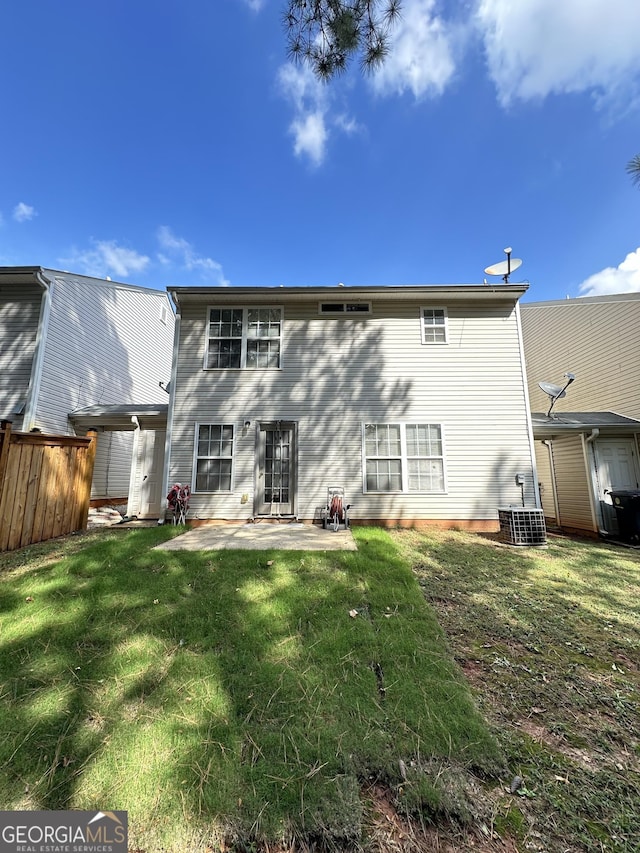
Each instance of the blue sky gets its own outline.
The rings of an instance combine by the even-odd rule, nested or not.
[[[3,4],[0,14],[0,265],[40,265],[161,288],[168,285],[297,286],[483,283],[485,266],[502,260],[506,245],[524,263],[511,280],[531,282],[526,301],[640,290],[640,192],[625,173],[626,162],[640,151],[640,6],[639,0],[405,0],[390,59],[376,76],[363,77],[357,68],[326,86],[288,62],[281,16],[285,0],[112,0],[108,2],[33,0]]]

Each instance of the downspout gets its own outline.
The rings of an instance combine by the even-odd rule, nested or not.
[[[599,428],[593,428],[589,437],[582,434],[583,442],[584,461],[587,466],[589,488],[588,491],[593,525],[596,532],[604,529],[604,519],[601,512],[599,496],[596,492],[596,485],[600,488],[597,479],[595,449],[592,450],[594,464],[592,467],[590,458],[588,445],[593,443],[600,433]]]
[[[23,431],[28,432],[36,425],[36,421],[47,339],[54,282],[46,279],[41,268],[35,274],[36,281],[43,289],[36,341],[22,427]]]
[[[555,467],[553,455],[552,441],[546,440],[542,440],[542,444],[546,447],[548,451],[551,476],[552,491],[554,506],[554,511],[557,525],[561,528],[561,523],[557,492],[557,488]]]
[[[163,479],[163,495],[161,505],[161,516],[158,523],[164,523],[164,514],[167,508],[167,501],[166,496],[169,492],[170,454],[171,449],[177,380],[180,334],[181,318],[180,306],[176,293],[171,294],[176,310],[174,333],[173,351],[169,401],[168,408]]]
[[[521,374],[525,406],[526,418],[533,482],[533,490],[536,509],[541,509],[541,502],[538,484],[538,480],[535,451],[535,446],[527,381],[525,357],[524,356],[524,348],[521,325],[520,308],[519,301],[516,301],[515,306],[516,323],[520,356]]]
[[[138,456],[139,450],[140,428],[140,424],[136,415],[132,415],[131,421],[135,426],[133,441],[129,488],[128,495],[126,515],[129,519],[137,514],[137,509],[134,503],[135,494],[139,476],[139,461]],[[139,507],[139,499],[137,503]]]

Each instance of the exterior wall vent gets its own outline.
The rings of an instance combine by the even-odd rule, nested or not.
[[[321,302],[319,305],[319,313],[325,315],[334,315],[361,314],[371,314],[371,302]]]
[[[498,508],[501,541],[518,546],[534,546],[546,544],[546,532],[544,516],[544,511],[540,509],[521,507]]]

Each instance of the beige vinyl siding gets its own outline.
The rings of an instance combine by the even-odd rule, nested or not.
[[[587,468],[584,457],[583,440],[581,435],[573,435],[554,439],[552,443],[554,461],[556,472],[556,483],[559,512],[559,524],[566,527],[589,531],[597,531],[597,526],[594,520],[589,496],[590,488],[587,476]]]
[[[549,455],[549,448],[540,441],[535,441],[535,450],[538,481],[540,485],[540,491],[541,501],[544,512],[545,518],[556,520],[556,511],[554,497],[554,489],[552,472]]]
[[[564,398],[555,402],[554,411],[598,411],[611,410],[630,417],[640,418],[640,293],[567,300],[559,302],[522,304],[521,308],[523,336],[532,411],[547,411],[549,399],[537,386],[540,379],[563,385],[563,372],[572,371],[577,377]]]
[[[448,307],[448,345],[430,346],[421,344],[420,307],[430,305],[426,298],[410,304],[374,299],[371,316],[337,318],[318,316],[316,304],[285,304],[281,369],[271,370],[202,370],[207,310],[203,303],[183,306],[169,473],[170,482],[193,482],[194,423],[232,423],[235,427],[234,488],[231,495],[193,495],[191,517],[240,519],[252,516],[254,492],[254,452],[257,422],[278,419],[298,423],[298,515],[309,520],[325,500],[327,485],[343,485],[355,518],[386,519],[497,519],[497,506],[522,501],[514,479],[517,472],[525,473],[528,504],[534,504],[532,466],[515,307],[504,303],[451,303]],[[363,494],[362,424],[401,422],[442,424],[445,446],[446,494]],[[443,306],[441,293],[434,305]]]
[[[0,418],[11,420],[14,430],[20,429],[22,424],[22,415],[15,413],[26,401],[32,370],[42,298],[42,289],[36,285],[21,284],[19,285],[1,285],[0,290]]]

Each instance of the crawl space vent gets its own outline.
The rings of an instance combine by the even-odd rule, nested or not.
[[[546,530],[543,510],[523,507],[498,508],[500,531],[500,539],[508,544],[524,546],[546,545]]]

